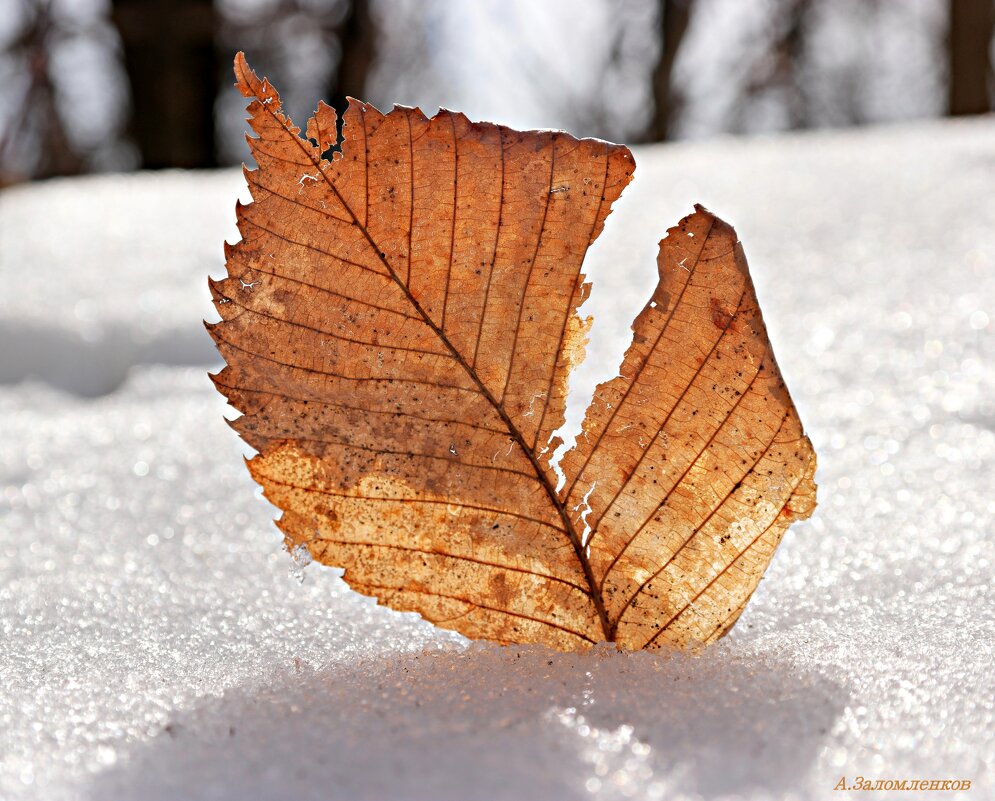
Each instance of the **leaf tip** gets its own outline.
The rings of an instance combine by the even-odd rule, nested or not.
[[[220,285],[221,281],[210,276],[208,278],[208,286],[214,300],[221,296]],[[228,246],[226,241],[226,252],[227,253]],[[207,325],[206,319],[203,324]]]
[[[233,61],[233,69],[236,79],[235,86],[247,97],[246,90],[250,88],[251,81],[256,78],[253,71],[247,61],[244,51],[240,50],[236,54]]]
[[[254,70],[250,67],[243,51],[239,51],[234,58],[233,69],[236,79],[235,86],[245,98],[254,98],[262,106],[271,105],[272,112],[280,112],[281,103],[279,95],[267,78],[260,80]],[[250,103],[250,113],[254,116],[259,109]]]

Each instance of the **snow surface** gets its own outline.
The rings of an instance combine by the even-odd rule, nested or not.
[[[656,241],[697,200],[736,226],[746,248],[779,361],[819,455],[820,506],[812,519],[791,529],[741,622],[727,639],[698,656],[615,652],[605,645],[582,655],[472,642],[353,594],[330,568],[294,566],[242,463],[243,446],[222,420],[227,408],[204,375],[216,358],[198,320],[211,313],[204,276],[222,271],[221,239],[234,237],[233,204],[244,183],[238,172],[114,176],[26,185],[0,197],[0,799],[130,799],[817,799],[894,796],[833,792],[839,779],[970,779],[970,799],[995,798],[993,547],[995,441],[995,121],[990,119],[754,140],[727,140],[636,150],[637,174],[589,259],[599,321],[579,385],[614,374],[631,320],[652,284]],[[949,793],[900,793],[906,798],[959,797]]]

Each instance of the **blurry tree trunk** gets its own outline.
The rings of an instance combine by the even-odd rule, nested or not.
[[[329,102],[339,115],[339,131],[341,134],[341,119],[347,105],[347,96],[360,98],[365,97],[368,78],[376,59],[377,29],[370,7],[370,0],[350,0],[348,10],[335,32],[340,48],[340,59],[330,80],[328,90]]]
[[[671,137],[681,98],[673,89],[672,75],[674,63],[689,23],[692,0],[658,0],[658,32],[660,44],[660,52],[652,76],[653,113],[643,141],[662,141]]]
[[[171,167],[199,168],[216,166],[214,110],[219,78],[215,38],[216,19],[212,0],[113,0],[113,17],[123,42],[125,66],[131,85],[131,113],[129,131],[140,152],[142,167],[154,169]]]
[[[9,46],[10,52],[23,61],[29,76],[26,90],[21,102],[9,115],[0,139],[0,187],[30,178],[44,178],[61,175],[73,175],[83,172],[85,163],[68,136],[65,121],[56,101],[56,92],[50,72],[49,56],[53,38],[56,34],[50,2],[24,3],[23,8],[28,20],[20,35]]]
[[[752,63],[744,66],[745,79],[739,96],[733,106],[729,130],[740,132],[747,130],[746,123],[752,105],[766,94],[775,93],[784,109],[787,127],[791,129],[807,128],[813,124],[813,114],[810,106],[807,88],[802,75],[802,67],[808,52],[808,32],[814,0],[784,0],[774,10],[771,20],[773,36],[768,47],[756,55]]]
[[[992,70],[990,54],[995,26],[995,3],[991,0],[949,0],[949,31],[948,35],[949,77],[948,106],[950,115],[978,114],[986,112],[992,108],[988,85]]]

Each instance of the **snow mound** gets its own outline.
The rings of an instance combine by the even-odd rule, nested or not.
[[[47,183],[0,194],[0,277],[9,291],[0,294],[0,775],[3,799],[518,799],[830,799],[839,780],[971,780],[966,798],[995,798],[995,621],[992,617],[995,510],[995,232],[993,120],[637,149],[637,174],[587,261],[596,291],[587,308],[598,320],[571,404],[573,426],[596,379],[611,376],[628,338],[628,323],[652,286],[656,241],[697,200],[735,225],[747,250],[776,354],[819,455],[820,506],[811,520],[792,528],[741,622],[727,639],[700,655],[619,653],[602,646],[582,655],[470,642],[350,592],[333,569],[294,565],[241,462],[243,447],[222,420],[227,408],[198,365],[217,359],[202,343],[199,319],[210,314],[204,276],[221,271],[221,238],[234,239],[232,206],[243,180],[237,173],[140,175]]]
[[[240,172],[186,174],[179,172],[59,180],[13,188],[0,194],[0,283],[9,290],[0,294],[0,338],[4,351],[0,364],[0,385],[34,377],[82,396],[98,396],[118,388],[131,367],[140,364],[210,364],[218,357],[207,333],[192,321],[214,314],[204,276],[224,271],[223,239],[238,240],[233,211],[235,197],[249,198]]]

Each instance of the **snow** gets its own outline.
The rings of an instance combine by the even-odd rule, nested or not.
[[[747,251],[778,358],[820,457],[820,506],[811,520],[790,530],[766,578],[731,636],[700,655],[616,653],[605,645],[583,655],[470,642],[350,592],[333,570],[292,560],[242,464],[243,447],[222,419],[227,409],[204,375],[216,358],[198,320],[210,313],[205,275],[222,271],[221,238],[234,239],[233,203],[243,184],[238,172],[112,176],[29,185],[0,196],[0,799],[189,799],[829,799],[840,778],[971,780],[969,793],[907,793],[908,797],[995,798],[995,627],[992,590],[995,446],[995,233],[993,119],[752,140],[725,140],[636,150],[637,175],[588,260],[596,291],[587,308],[599,318],[571,406],[573,425],[595,380],[615,374],[632,315],[652,284],[656,241],[697,200],[736,226]]]
[[[217,357],[214,345],[195,322],[213,312],[204,276],[223,262],[220,249],[221,239],[238,240],[233,211],[235,199],[250,200],[240,171],[196,174],[176,172],[54,181],[9,189],[0,199],[0,281],[7,291],[0,292],[0,341],[5,345],[0,367],[0,382],[9,383],[31,374],[77,394],[96,397],[118,388],[132,366],[143,364],[207,364]]]

